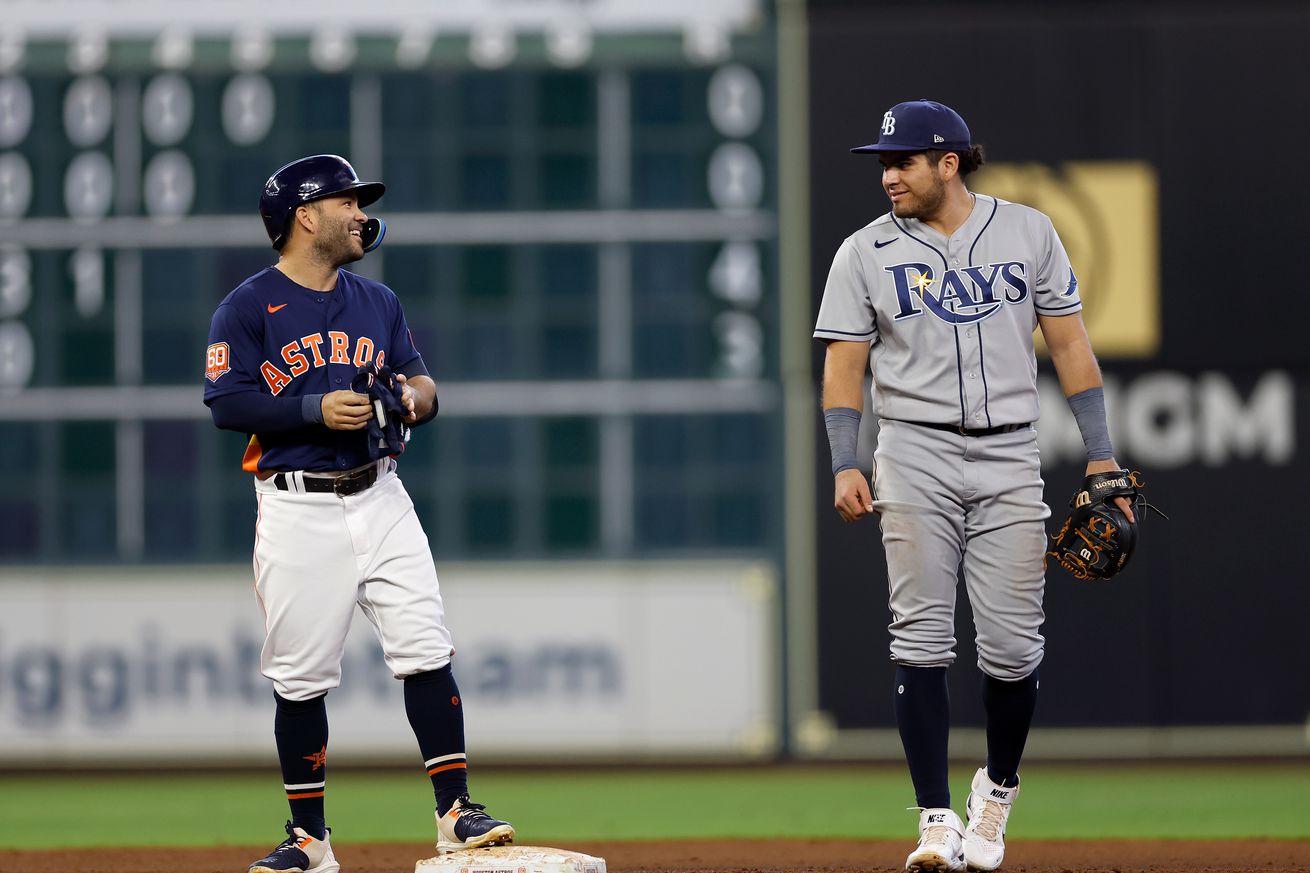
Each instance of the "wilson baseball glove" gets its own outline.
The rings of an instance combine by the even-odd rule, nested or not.
[[[1058,533],[1051,537],[1052,545],[1046,555],[1078,580],[1107,580],[1121,572],[1132,556],[1138,540],[1138,529],[1147,508],[1166,518],[1160,510],[1148,503],[1140,490],[1143,486],[1138,473],[1120,470],[1086,476],[1080,488],[1070,500],[1071,510]],[[1118,497],[1125,497],[1132,506],[1136,520],[1131,522],[1113,501]]]

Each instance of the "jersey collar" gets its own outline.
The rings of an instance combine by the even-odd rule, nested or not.
[[[911,233],[923,237],[944,248],[950,243],[972,239],[980,232],[992,213],[993,198],[986,195],[971,192],[974,199],[974,205],[967,219],[954,233],[950,239],[920,220],[911,218],[896,220]]]

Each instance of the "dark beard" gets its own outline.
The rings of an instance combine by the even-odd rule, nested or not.
[[[313,252],[315,260],[335,267],[339,267],[361,260],[363,255],[355,248],[354,243],[355,238],[349,235],[350,223],[339,226],[338,231],[326,236],[321,236],[314,239]]]
[[[905,212],[898,211],[893,206],[893,214],[898,218],[908,218],[926,222],[938,214],[946,198],[945,191],[945,185],[941,178],[934,173],[934,186],[921,198],[917,198],[919,202],[917,207],[912,209],[907,208]]]

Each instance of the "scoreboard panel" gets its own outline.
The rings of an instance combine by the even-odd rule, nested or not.
[[[728,15],[714,27],[550,30],[406,28],[266,33],[215,22],[158,33],[36,30],[0,46],[0,470],[9,485],[0,496],[0,559],[9,562],[247,560],[254,505],[239,465],[244,438],[214,429],[200,399],[208,318],[227,291],[274,259],[255,209],[262,183],[277,166],[307,153],[340,153],[389,190],[371,211],[388,219],[388,241],[356,267],[396,289],[440,392],[442,415],[417,433],[400,463],[437,554],[444,558],[620,557],[732,551],[775,554],[782,524],[778,325],[774,31],[770,21],[725,2],[705,4]]]

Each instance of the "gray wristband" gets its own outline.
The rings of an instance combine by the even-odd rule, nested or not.
[[[1068,403],[1075,417],[1085,445],[1088,461],[1113,459],[1114,453],[1108,430],[1104,399],[1104,389],[1096,386],[1068,397]]]
[[[301,414],[306,424],[322,424],[324,420],[323,418],[322,405],[323,394],[310,394],[302,396],[302,401]]]
[[[824,417],[832,459],[832,471],[834,475],[844,470],[857,468],[856,453],[861,412],[851,408],[833,408],[824,411]]]

